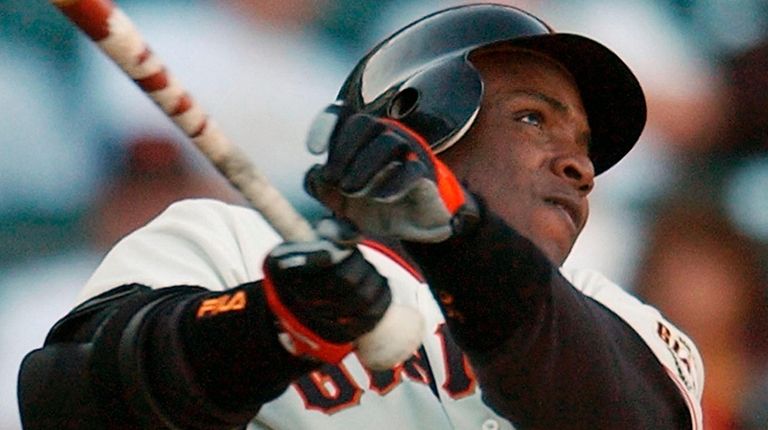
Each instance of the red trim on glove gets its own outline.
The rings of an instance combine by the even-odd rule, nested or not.
[[[354,349],[354,345],[350,343],[338,344],[327,341],[302,324],[290,310],[281,302],[273,284],[265,269],[265,277],[262,282],[268,305],[283,329],[291,338],[295,349],[291,353],[296,356],[309,356],[331,364],[337,364]]]
[[[438,189],[446,206],[451,214],[456,214],[459,209],[466,203],[466,200],[463,188],[453,173],[444,163],[433,156],[433,162],[435,167],[437,180]]]
[[[463,188],[451,170],[441,161],[437,157],[427,141],[419,134],[402,123],[388,118],[381,118],[381,121],[402,131],[419,144],[429,156],[431,162],[435,168],[436,182],[440,195],[445,205],[451,214],[455,214],[466,202],[466,200]]]

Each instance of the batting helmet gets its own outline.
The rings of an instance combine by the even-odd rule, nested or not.
[[[627,154],[641,134],[646,118],[646,107],[643,92],[636,78],[623,61],[606,47],[588,38],[574,34],[556,33],[541,20],[517,8],[494,4],[473,4],[446,9],[427,16],[403,28],[374,47],[355,67],[344,83],[337,97],[337,102],[347,112],[363,112],[378,116],[397,119],[424,136],[437,153],[453,145],[469,129],[479,110],[483,92],[483,80],[468,58],[477,50],[502,46],[520,47],[543,53],[563,64],[574,77],[583,101],[592,133],[591,157],[597,174],[606,170]]]

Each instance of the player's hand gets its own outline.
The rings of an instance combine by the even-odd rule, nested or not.
[[[327,164],[314,166],[307,174],[305,184],[308,192],[340,216],[349,219],[367,233],[418,242],[440,242],[454,234],[470,219],[476,216],[476,206],[470,194],[466,192],[452,172],[437,158],[423,138],[397,121],[377,118],[364,114],[354,114],[341,124],[330,140]]]
[[[265,274],[264,287],[270,309],[275,314],[283,331],[280,340],[287,350],[297,356],[305,356],[329,363],[337,363],[354,349],[353,341],[372,330],[385,313],[391,302],[391,292],[387,282],[363,256],[354,244],[358,232],[351,225],[327,218],[318,224],[317,231],[322,238],[312,242],[296,243],[286,242],[276,247],[267,257],[264,264]]]

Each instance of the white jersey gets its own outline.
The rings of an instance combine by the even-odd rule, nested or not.
[[[253,429],[488,429],[514,429],[508,421],[494,413],[481,399],[480,389],[467,360],[455,344],[445,340],[450,336],[441,312],[428,287],[417,274],[381,247],[360,245],[363,254],[389,282],[395,302],[418,309],[425,318],[422,349],[398,368],[383,372],[373,372],[364,368],[353,353],[336,366],[327,365],[297,380],[278,398],[264,405],[249,427]],[[138,282],[156,288],[177,285],[198,285],[218,292],[263,278],[262,264],[268,252],[281,240],[259,214],[251,209],[229,205],[211,200],[189,200],[175,204],[155,220],[125,238],[113,248],[88,282],[80,297],[80,302],[119,285]],[[642,303],[598,273],[590,271],[563,271],[563,275],[580,291],[605,306],[630,325],[645,342],[678,387],[689,408],[694,429],[702,429],[701,399],[703,384],[703,370],[700,356],[691,340],[670,323],[655,309]]]

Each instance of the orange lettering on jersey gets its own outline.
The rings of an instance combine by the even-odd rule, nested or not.
[[[696,365],[692,351],[692,347],[688,343],[681,335],[674,331],[669,327],[661,322],[657,322],[657,334],[667,346],[673,357],[676,365],[679,376],[688,389],[694,389],[696,382],[695,378],[696,372]]]
[[[391,369],[374,371],[369,369],[365,369],[369,376],[369,388],[381,395],[385,395],[401,383],[401,376],[403,368],[403,364],[399,363]]]
[[[432,384],[432,374],[428,363],[424,357],[426,357],[426,353],[421,347],[413,355],[402,364],[402,370],[411,380],[428,385]]]
[[[403,362],[396,365],[390,369],[379,371],[374,371],[369,369],[365,369],[369,377],[370,389],[383,396],[387,394],[402,382],[402,375],[407,376],[410,380],[427,385],[434,391],[436,391],[430,366],[426,357],[426,352],[422,345],[412,356]]]
[[[452,398],[457,400],[466,397],[475,393],[476,389],[476,378],[467,358],[453,340],[448,328],[445,323],[441,323],[436,329],[435,334],[439,336],[442,344],[443,352],[444,366],[446,370],[446,376],[445,381],[442,387]]]
[[[306,409],[320,411],[329,415],[359,404],[363,391],[357,384],[342,362],[336,365],[325,364],[321,368],[299,378],[292,384],[304,402]]]
[[[245,309],[247,302],[247,298],[244,291],[239,291],[233,294],[225,294],[216,298],[207,299],[202,302],[198,308],[196,315],[197,318],[209,317],[228,312],[241,310]]]

